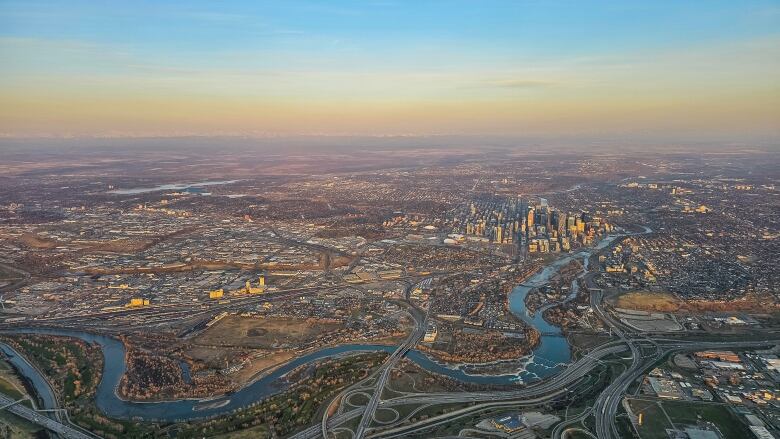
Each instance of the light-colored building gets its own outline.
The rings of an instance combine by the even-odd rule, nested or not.
[[[438,334],[436,326],[433,324],[429,323],[424,336],[423,341],[429,343],[434,342],[436,339]]]
[[[679,387],[675,381],[669,379],[652,377],[648,377],[648,381],[652,388],[659,398],[670,399],[681,399],[682,397]]]

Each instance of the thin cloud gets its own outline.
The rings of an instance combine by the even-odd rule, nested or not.
[[[535,88],[545,88],[557,85],[559,84],[555,82],[546,80],[524,79],[507,79],[503,80],[491,81],[487,84],[495,87],[512,88],[532,89]]]

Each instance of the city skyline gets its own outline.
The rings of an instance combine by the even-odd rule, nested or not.
[[[125,439],[420,439],[445,438],[582,439],[780,439],[780,66],[780,1],[314,0],[0,0],[0,438]]]
[[[356,135],[430,135],[631,138],[641,142],[658,138],[721,141],[774,141],[779,133],[780,95],[777,78],[780,65],[779,5],[775,2],[739,2],[577,3],[493,2],[488,4],[437,2],[292,2],[167,3],[4,2],[0,6],[0,57],[5,61],[0,76],[0,135],[7,137]]]

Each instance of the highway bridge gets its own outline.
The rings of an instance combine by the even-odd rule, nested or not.
[[[572,394],[593,390],[586,377],[606,361],[613,360],[619,355],[630,359],[630,364],[603,389],[592,405],[583,412],[558,424],[552,432],[553,439],[560,439],[575,424],[589,418],[595,419],[595,430],[587,433],[601,439],[616,439],[618,435],[614,422],[619,406],[629,386],[665,357],[673,353],[688,350],[761,347],[780,342],[776,340],[757,342],[700,342],[651,336],[623,325],[602,308],[602,290],[595,285],[592,274],[586,272],[585,283],[591,293],[591,309],[608,327],[617,340],[605,343],[586,352],[557,375],[521,388],[500,391],[426,392],[393,392],[398,395],[382,400],[382,395],[394,366],[421,340],[426,328],[427,314],[406,303],[416,323],[415,328],[405,342],[396,349],[377,370],[364,379],[341,392],[324,412],[320,422],[290,437],[296,439],[332,438],[336,434],[347,432],[352,438],[396,438],[429,432],[460,419],[487,411],[503,408],[532,407],[568,398]],[[68,438],[89,438],[92,437],[18,404],[11,404],[7,410],[27,410],[25,419],[36,418],[39,424]],[[372,425],[377,410],[389,410],[398,412],[396,408],[411,405],[417,407],[412,413],[377,427]],[[416,411],[442,404],[462,404],[455,410],[412,422],[410,420]],[[279,299],[287,294],[300,294],[302,289],[277,292]],[[350,403],[351,396],[359,397],[366,402]],[[406,294],[419,283],[407,285]],[[0,406],[14,401],[0,399]],[[353,431],[347,425],[354,425],[360,419]],[[245,305],[256,298],[247,298]],[[273,300],[273,296],[263,298]]]
[[[595,431],[586,434],[601,439],[615,439],[619,437],[614,421],[619,405],[629,386],[665,357],[676,352],[706,349],[765,347],[780,342],[780,340],[704,342],[652,337],[621,324],[602,308],[602,291],[593,281],[592,274],[585,272],[583,277],[591,293],[591,306],[596,314],[608,327],[617,340],[599,346],[586,353],[559,374],[549,379],[517,390],[465,392],[407,393],[379,401],[377,407],[393,410],[393,407],[415,405],[422,409],[441,404],[471,404],[450,412],[441,414],[412,423],[408,422],[411,416],[397,419],[378,428],[362,428],[358,437],[379,438],[397,438],[434,431],[459,419],[502,407],[513,408],[541,405],[585,390],[586,382],[584,378],[609,357],[626,352],[630,353],[631,364],[602,390],[592,407],[587,408],[584,412],[557,425],[553,431],[553,438],[560,439],[569,427],[590,417],[595,417]],[[357,410],[340,412],[339,416],[352,417]],[[328,423],[333,432],[338,430],[333,423]]]
[[[376,381],[373,394],[369,400],[359,424],[354,433],[354,439],[362,439],[368,426],[373,419],[377,408],[380,403],[380,399],[393,368],[401,358],[419,342],[425,334],[427,322],[427,313],[421,317],[416,311],[412,310],[412,314],[415,318],[415,328],[405,342],[396,349],[386,361],[380,369],[379,376]],[[419,284],[430,282],[427,278],[417,283]]]
[[[65,439],[94,439],[98,436],[88,434],[69,426],[42,414],[11,398],[7,395],[0,393],[0,407],[28,421],[41,426]]]

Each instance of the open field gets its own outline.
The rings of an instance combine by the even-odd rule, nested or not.
[[[680,429],[693,426],[703,426],[708,429],[713,425],[721,432],[724,439],[735,438],[751,437],[751,431],[724,405],[677,401],[662,401],[638,399],[630,399],[629,403],[635,415],[643,414],[643,425],[638,427],[641,439],[665,439],[669,437],[664,430],[673,428]]]
[[[310,319],[302,319],[278,317],[262,318],[228,316],[194,339],[193,344],[185,352],[188,357],[204,363],[213,368],[222,368],[226,364],[233,364],[240,358],[249,358],[242,368],[230,377],[235,382],[241,384],[249,382],[262,372],[284,363],[295,357],[295,347],[312,342],[323,334],[339,329],[341,325],[337,323],[323,322]]]
[[[272,367],[286,362],[295,357],[295,353],[291,351],[279,351],[265,352],[259,351],[252,358],[250,362],[232,376],[233,380],[240,383],[244,383],[251,379],[258,373]],[[187,356],[197,361],[201,361],[210,367],[215,368],[220,368],[229,363],[234,363],[238,357],[246,354],[246,349],[240,348],[217,348],[196,346],[184,352]]]
[[[655,292],[639,291],[637,292],[631,292],[621,295],[614,302],[614,306],[621,308],[641,310],[652,311],[674,312],[680,309],[682,305],[682,301],[670,293],[660,292]]]
[[[38,249],[50,249],[55,247],[58,245],[56,241],[41,238],[31,233],[24,233],[19,239],[20,242],[30,247]]]
[[[252,380],[257,374],[275,366],[285,363],[296,357],[295,353],[288,351],[282,352],[274,352],[259,358],[253,359],[250,364],[247,365],[234,375],[234,380],[240,383],[244,383]]]
[[[222,439],[257,439],[270,438],[271,434],[267,426],[259,426],[220,435],[215,438]]]
[[[0,427],[6,435],[1,437],[9,439],[26,439],[40,437],[49,437],[47,436],[38,436],[38,434],[45,434],[44,430],[40,427],[14,415],[4,410],[5,411],[0,412]]]
[[[752,432],[726,406],[709,404],[670,401],[666,401],[662,403],[666,412],[678,428],[681,425],[694,425],[698,422],[704,421],[714,424],[720,431],[724,438],[743,438],[752,437]]]
[[[681,313],[727,312],[745,311],[743,312],[773,313],[780,309],[780,304],[776,303],[773,298],[767,295],[746,294],[742,297],[732,301],[710,300],[689,300],[685,301],[668,292],[633,291],[615,297],[611,297],[606,300],[615,307],[636,310]]]
[[[0,375],[0,392],[16,400],[20,399],[26,396],[26,393],[23,393],[21,388],[15,384]]]
[[[673,427],[669,422],[666,416],[656,401],[652,401],[632,399],[628,401],[635,416],[643,415],[643,420],[642,425],[637,428],[642,439],[666,439],[667,437],[665,430]]]
[[[225,318],[196,338],[195,345],[230,346],[252,348],[275,348],[305,344],[314,340],[324,334],[341,328],[341,324],[335,323],[318,321],[311,319],[283,318],[258,318],[234,316],[230,316]]]
[[[3,360],[0,360],[0,392],[16,400],[20,399],[26,396],[29,396],[24,384],[15,373],[10,364]],[[25,402],[26,405],[31,406],[33,405],[29,402]]]
[[[576,351],[587,350],[598,346],[611,340],[611,337],[602,334],[582,333],[573,332],[568,335],[567,339]]]

